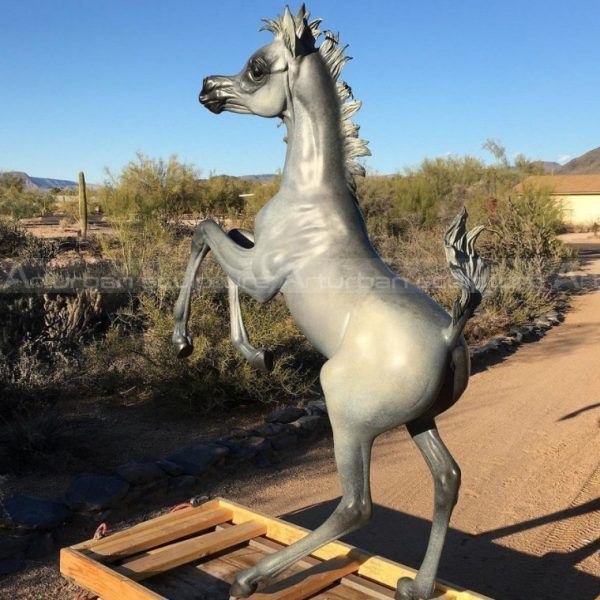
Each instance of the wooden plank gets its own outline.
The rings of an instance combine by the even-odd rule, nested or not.
[[[304,600],[323,590],[338,581],[345,576],[358,570],[360,563],[353,555],[347,554],[323,562],[284,580],[269,586],[262,591],[252,595],[249,600]]]
[[[80,586],[99,596],[104,600],[167,600],[166,598],[148,589],[106,566],[79,552],[70,548],[63,548],[60,553],[60,569],[62,574],[71,579]]]
[[[247,541],[251,538],[265,534],[266,528],[260,521],[250,521],[233,527],[216,531],[172,544],[148,552],[141,556],[132,559],[115,568],[116,571],[136,581],[156,575],[202,558]]]
[[[102,562],[109,562],[135,554],[211,528],[232,518],[232,511],[224,508],[217,508],[209,511],[203,511],[199,514],[189,512],[180,519],[148,529],[144,529],[116,539],[110,536],[102,540],[89,549],[90,556]]]
[[[327,560],[354,550],[354,554],[361,563],[357,574],[376,581],[395,590],[398,580],[402,577],[415,577],[416,570],[381,557],[356,549],[345,543],[336,541],[323,546],[312,553],[313,556],[322,560]],[[269,516],[257,511],[251,510],[236,503],[218,497],[219,506],[231,509],[233,513],[232,523],[236,524],[254,518],[262,521],[267,527],[267,537],[287,546],[303,538],[310,532],[306,529]],[[492,600],[491,598],[446,582],[439,579],[436,584],[435,593],[440,597],[447,593],[456,600]]]
[[[356,590],[364,594],[366,598],[372,598],[376,600],[386,600],[395,598],[395,590],[388,588],[376,583],[353,574],[346,576],[341,580],[341,585],[344,587]]]
[[[373,594],[366,588],[354,589],[341,583],[328,588],[311,597],[311,600],[377,600],[381,597]],[[390,598],[394,598],[393,594]]]
[[[187,517],[192,514],[198,514],[219,508],[219,500],[212,500],[198,507],[184,508],[175,512],[171,512],[140,523],[125,530],[111,534],[106,538],[99,540],[91,539],[71,547],[76,550],[82,550],[94,548],[95,546],[100,545],[109,539],[112,541],[126,537],[132,534],[157,528],[180,520]]]
[[[386,600],[395,597],[395,590],[381,585],[353,574],[351,574],[342,578],[340,585],[335,588],[338,591],[331,590],[333,597],[347,598],[349,595],[348,589],[354,589],[365,598],[372,598],[375,600]],[[259,548],[270,554],[286,547],[265,537],[258,537],[250,540],[249,545]],[[313,566],[322,562],[309,555],[294,564],[305,568]],[[218,527],[231,527],[231,524],[225,524]],[[328,597],[330,593],[325,593],[322,597]],[[320,598],[320,595],[314,598]]]

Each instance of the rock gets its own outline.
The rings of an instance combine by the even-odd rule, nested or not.
[[[0,560],[0,575],[5,575],[17,572],[21,570],[25,567],[25,563],[23,560],[14,558],[8,558]]]
[[[115,469],[116,474],[126,481],[133,485],[142,485],[158,479],[166,478],[167,476],[165,472],[160,466],[153,462],[139,462],[141,463],[132,462],[121,465]]]
[[[241,428],[234,428],[236,429],[232,429],[230,433],[230,437],[236,439],[243,439],[251,435],[249,431]]]
[[[523,342],[530,342],[536,340],[538,336],[536,332],[535,327],[531,324],[530,324],[519,327],[519,331],[522,335]]]
[[[326,427],[328,423],[327,417],[322,414],[318,415],[315,414],[311,415],[307,415],[300,418],[293,424],[300,433],[307,434],[320,431]]]
[[[168,492],[169,494],[174,493],[187,493],[191,491],[199,482],[197,478],[191,475],[182,475],[171,478],[169,481]]]
[[[65,502],[74,510],[87,512],[101,510],[115,506],[123,499],[129,490],[130,484],[120,477],[91,474],[77,476],[72,482],[65,495]]]
[[[31,534],[19,535],[11,533],[9,534],[0,534],[0,559],[11,558],[21,558],[25,553],[30,543],[34,536]]]
[[[489,342],[477,346],[471,350],[471,355],[473,358],[482,357],[486,356],[496,351],[497,347]]]
[[[266,423],[259,426],[252,430],[252,433],[257,436],[266,437],[277,435],[284,432],[287,428],[285,424],[279,423]]]
[[[537,318],[534,323],[536,327],[542,328],[544,329],[548,329],[552,326],[550,320],[543,316],[538,318]]]
[[[518,328],[511,328],[508,333],[508,336],[510,336],[510,338],[514,339],[517,344],[521,344],[523,340],[523,336],[522,332],[519,331]]]
[[[308,411],[309,415],[320,414],[327,414],[327,408],[325,399],[319,399],[317,400],[313,400],[309,402],[306,407],[307,411]]]
[[[298,439],[297,435],[289,433],[285,433],[278,436],[273,437],[271,440],[272,445],[275,450],[285,450],[289,449],[293,447],[298,444]]]
[[[267,423],[290,423],[305,415],[306,411],[303,409],[295,407],[286,407],[271,414],[265,419]]]
[[[220,459],[228,455],[230,451],[228,447],[224,445],[191,444],[169,456],[168,460],[181,466],[187,474],[197,476],[202,474],[207,470],[209,466],[215,463]]]
[[[39,529],[48,529],[56,527],[63,523],[70,518],[71,514],[67,506],[61,503],[41,499],[21,494],[17,494],[8,498],[4,503],[4,510],[10,521],[17,526],[32,530]]]
[[[45,532],[36,536],[32,539],[27,551],[27,557],[31,559],[40,559],[51,553],[55,548],[55,541],[52,532]]]
[[[272,466],[273,462],[270,457],[268,453],[258,452],[255,458],[255,464],[260,468],[267,468]]]
[[[170,477],[165,474],[161,479],[157,479],[142,484],[131,486],[125,498],[128,503],[135,502],[141,499],[147,501],[149,497],[156,499],[167,491],[169,485]]]
[[[171,476],[177,476],[183,474],[184,470],[182,466],[166,459],[160,460],[155,463],[166,473]]]

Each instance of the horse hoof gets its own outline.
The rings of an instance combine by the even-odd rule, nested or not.
[[[243,598],[247,597],[251,595],[255,592],[258,587],[258,584],[252,584],[245,582],[241,581],[237,578],[236,578],[230,589],[230,598]]]
[[[178,359],[182,359],[191,355],[193,351],[193,344],[190,338],[186,336],[173,336],[172,340],[176,350]]]
[[[259,349],[252,358],[250,362],[251,366],[257,370],[266,373],[272,372],[274,365],[274,357],[273,353],[269,350],[265,349]]]
[[[416,589],[415,582],[413,579],[406,577],[402,577],[398,582],[397,590],[395,596],[395,600],[421,600]]]

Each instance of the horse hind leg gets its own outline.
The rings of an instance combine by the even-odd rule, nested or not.
[[[418,600],[430,598],[434,588],[440,558],[453,509],[457,501],[461,475],[460,469],[441,439],[433,419],[422,422],[414,422],[407,424],[407,429],[421,452],[431,472],[434,482],[435,502],[431,533],[426,553],[420,568],[414,580],[409,578],[401,578],[398,583],[396,595],[396,600]]]
[[[272,371],[274,361],[273,354],[270,350],[262,348],[257,349],[250,343],[246,329],[243,321],[239,297],[239,288],[231,278],[228,278],[228,287],[230,311],[230,335],[231,341],[234,346],[244,357],[254,369],[267,373]]]
[[[372,512],[372,503],[370,494],[369,471],[373,438],[369,436],[361,437],[356,428],[336,427],[332,420],[336,461],[341,481],[343,493],[342,499],[334,511],[324,523],[304,538],[277,552],[266,557],[253,567],[238,573],[230,592],[232,597],[246,597],[253,593],[260,582],[270,579],[283,571],[297,561],[324,545],[359,528],[369,520]]]
[[[273,370],[274,359],[273,354],[270,350],[262,348],[257,349],[250,343],[245,325],[244,326],[239,297],[239,288],[229,276],[228,280],[230,313],[230,335],[232,343],[237,350],[241,353],[251,366],[257,370],[267,373]],[[227,235],[235,242],[241,246],[248,249],[254,247],[254,235],[252,231],[238,228],[229,231]]]

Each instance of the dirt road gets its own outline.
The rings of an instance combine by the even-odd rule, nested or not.
[[[550,331],[543,340],[523,346],[506,360],[474,375],[467,391],[459,403],[437,421],[442,435],[464,473],[461,495],[452,520],[439,576],[500,600],[593,600],[600,592],[600,314],[600,290],[572,298],[572,307],[564,323]],[[372,523],[346,539],[368,550],[415,567],[420,564],[429,532],[432,503],[431,478],[414,444],[403,429],[382,436],[375,445],[372,477],[375,512]],[[330,439],[326,439],[274,469],[251,470],[214,488],[213,492],[312,528],[321,523],[336,505],[339,489]],[[0,598],[28,599],[72,598],[74,589],[59,578],[56,558],[43,561],[0,583]],[[585,274],[600,276],[600,258],[589,262]]]
[[[439,576],[499,599],[528,600],[558,598],[574,600],[591,600],[600,594],[600,366],[600,291],[574,297],[566,321],[538,342],[525,345],[505,361],[473,376],[466,394],[456,406],[438,420],[439,430],[463,471],[463,487],[454,515]],[[429,531],[433,492],[427,469],[405,430],[385,434],[375,445],[372,472],[373,497],[376,504],[373,523],[347,539],[366,549],[413,566],[419,566]],[[339,488],[330,446],[315,450],[287,472],[258,481],[254,478],[227,492],[240,500],[274,514],[288,514],[293,521],[309,527],[317,526],[335,506]],[[600,259],[587,264],[587,275],[600,274]]]

